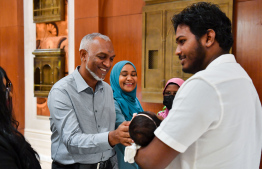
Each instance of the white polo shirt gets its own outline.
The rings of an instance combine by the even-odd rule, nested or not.
[[[174,100],[173,107],[169,113],[168,117],[164,120],[155,132],[156,137],[172,148],[180,153],[170,164],[167,168],[182,169],[258,169],[260,161],[262,142],[262,113],[261,104],[256,90],[250,78],[243,68],[237,63],[233,55],[227,54],[219,57],[210,63],[206,69],[197,73],[187,80],[180,88]]]

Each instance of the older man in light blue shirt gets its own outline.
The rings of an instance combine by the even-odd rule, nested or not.
[[[52,142],[51,148],[53,161],[52,166],[53,169],[60,168],[84,168],[88,169],[95,168],[106,169],[117,168],[117,163],[115,163],[115,153],[112,147],[117,144],[129,145],[132,141],[129,136],[128,129],[129,122],[125,122],[120,125],[118,129],[114,130],[115,122],[116,117],[112,91],[111,87],[103,80],[105,76],[110,69],[115,55],[112,43],[108,37],[98,33],[94,33],[85,36],[82,40],[80,46],[81,67],[79,65],[73,73],[65,77],[56,83],[51,90],[48,97],[48,106],[50,110],[50,121],[52,134],[51,138]]]

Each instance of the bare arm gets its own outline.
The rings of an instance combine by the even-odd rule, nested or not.
[[[168,166],[171,162],[171,161],[180,153],[168,146],[159,139],[156,137],[155,137],[148,146],[147,146],[143,148],[139,149],[135,157],[135,160],[138,165],[143,169],[163,169]]]

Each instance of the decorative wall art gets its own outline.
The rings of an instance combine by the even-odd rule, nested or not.
[[[68,22],[67,9],[68,5],[68,1],[64,0],[64,21],[55,22],[51,22],[37,23],[36,26],[36,49],[39,50],[44,50],[48,49],[52,50],[57,49],[61,49],[65,52],[64,59],[64,63],[65,75],[69,74],[68,73]],[[41,97],[37,97],[37,114],[39,115],[43,115],[48,116],[51,114],[50,113],[47,106],[47,98]],[[57,0],[55,1],[58,2]]]
[[[51,22],[60,21],[65,20],[65,1],[63,0],[33,0],[33,17],[34,23]]]

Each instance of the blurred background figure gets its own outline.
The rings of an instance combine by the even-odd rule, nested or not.
[[[23,135],[17,130],[19,123],[15,120],[12,108],[12,84],[5,71],[1,66],[0,68],[0,168],[7,169],[40,169],[41,167],[39,161],[39,157],[38,155],[31,146],[25,139]]]
[[[169,110],[171,110],[173,103],[173,101],[177,92],[180,87],[184,82],[185,81],[179,78],[173,78],[169,80],[168,80],[163,91],[163,101],[164,107],[162,111],[158,112],[158,115],[163,116],[161,117],[166,118],[169,112]]]

